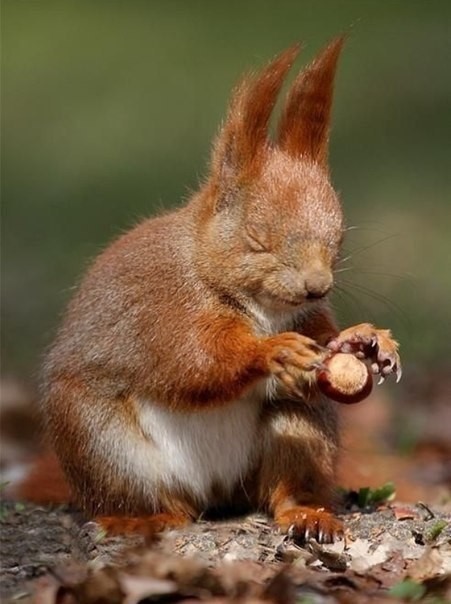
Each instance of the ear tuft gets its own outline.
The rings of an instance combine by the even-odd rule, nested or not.
[[[295,44],[283,52],[256,76],[249,76],[244,78],[233,94],[226,121],[217,139],[213,155],[212,173],[216,180],[227,181],[231,178],[235,181],[245,182],[256,175],[261,165],[268,146],[268,138],[267,133],[269,120],[285,77],[289,69],[298,55],[299,45]]]
[[[332,105],[334,78],[338,59],[345,40],[345,35],[336,38],[316,57],[314,61],[297,76],[289,92],[279,125],[279,146],[295,157],[305,156],[325,166],[327,165],[331,107]]]

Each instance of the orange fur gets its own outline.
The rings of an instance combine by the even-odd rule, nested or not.
[[[189,517],[183,515],[161,514],[156,515],[144,516],[137,517],[101,516],[95,518],[95,520],[100,526],[104,530],[110,535],[133,534],[138,534],[151,538],[156,534],[166,529],[177,528],[181,527],[189,523]]]
[[[285,530],[293,524],[299,534],[329,541],[341,531],[338,521],[320,508],[332,505],[338,442],[335,404],[318,398],[312,371],[324,359],[324,345],[339,335],[326,299],[343,235],[343,218],[340,203],[329,180],[326,159],[334,74],[342,38],[333,42],[294,82],[281,121],[278,145],[268,140],[268,123],[285,76],[299,50],[291,46],[256,76],[244,80],[234,95],[227,118],[216,142],[208,180],[186,206],[164,216],[147,220],[114,242],[92,265],[74,297],[45,364],[42,410],[47,432],[67,476],[77,502],[109,531],[152,532],[192,520],[210,507],[235,505],[238,501],[268,511]]]
[[[341,36],[331,42],[306,70],[300,73],[290,90],[279,127],[279,140],[281,147],[294,156],[305,156],[326,166],[327,160],[330,117],[332,102],[333,77],[335,73],[337,63],[345,38]]]
[[[315,508],[303,506],[298,506],[287,509],[280,513],[275,515],[276,520],[281,529],[285,531],[293,530],[295,536],[300,536],[307,541],[311,538],[313,538],[320,542],[332,542],[336,539],[343,536],[344,532],[343,523],[322,507]]]
[[[213,157],[213,174],[217,178],[215,182],[220,188],[228,184],[228,175],[232,174],[244,183],[257,174],[262,165],[268,144],[267,133],[268,124],[281,87],[285,76],[292,65],[299,51],[299,45],[296,44],[284,51],[273,61],[256,77],[249,76],[243,79],[233,95],[230,105],[228,117],[216,143],[216,147]]]
[[[71,490],[60,463],[54,452],[50,451],[38,456],[34,461],[30,471],[22,482],[15,488],[14,493],[15,497],[22,499],[29,500],[42,504],[52,503],[59,504],[68,503],[73,501]]]

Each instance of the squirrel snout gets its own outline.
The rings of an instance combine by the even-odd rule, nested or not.
[[[306,275],[305,280],[306,299],[312,299],[321,298],[327,294],[333,285],[333,278],[331,272],[322,270],[315,270]]]
[[[301,303],[305,300],[319,299],[325,296],[329,291],[333,284],[333,277],[330,270],[322,267],[300,272],[289,270],[285,270],[280,276],[280,282],[287,293],[287,298],[293,302]]]

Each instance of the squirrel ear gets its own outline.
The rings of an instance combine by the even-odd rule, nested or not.
[[[315,58],[313,62],[298,75],[289,91],[279,125],[279,135],[278,140],[280,148],[287,151],[291,155],[295,157],[304,156],[325,166],[327,162],[331,107],[332,103],[334,78],[339,55],[345,40],[345,35],[336,38]]]
[[[219,134],[214,148],[212,166],[212,175],[219,184],[227,185],[232,177],[233,181],[246,182],[258,173],[268,146],[268,139],[267,135],[268,123],[286,74],[296,58],[300,46],[296,44],[284,51],[256,76],[246,76],[235,90],[230,104],[227,118]]]

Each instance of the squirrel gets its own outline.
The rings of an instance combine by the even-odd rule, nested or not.
[[[344,233],[344,217],[339,199],[331,184],[328,163],[328,146],[334,77],[344,37],[337,37],[292,81],[274,138],[268,136],[269,121],[284,80],[299,52],[299,44],[286,49],[257,74],[246,76],[234,91],[226,119],[214,144],[208,178],[185,205],[171,212],[147,219],[112,243],[92,264],[70,304],[45,362],[41,408],[47,434],[78,505],[110,534],[134,532],[146,535],[190,523],[207,510],[226,507],[265,511],[284,532],[290,530],[299,538],[330,542],[343,536],[343,524],[334,514],[335,471],[339,444],[336,404],[321,394],[315,384],[315,369],[321,367],[327,351],[344,351],[367,357],[375,374],[400,373],[398,346],[389,333],[366,322],[339,332],[328,299]]]

